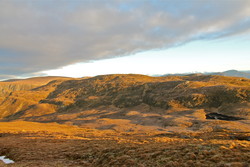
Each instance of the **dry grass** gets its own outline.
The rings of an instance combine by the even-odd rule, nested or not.
[[[128,132],[119,133],[108,131],[89,129],[83,129],[78,127],[65,125],[60,125],[53,123],[44,124],[29,122],[15,122],[4,123],[0,123],[0,153],[7,156],[17,163],[7,166],[56,166],[118,166],[177,166],[205,166],[209,167],[216,166],[247,166],[250,162],[250,141],[233,139],[232,137],[237,137],[238,133],[226,132],[200,133],[174,133],[170,132],[166,133],[134,133]]]
[[[16,163],[8,166],[89,166],[136,166],[140,167],[147,166],[162,166],[177,167],[181,166],[234,167],[247,167],[250,162],[250,124],[249,120],[250,80],[241,78],[216,76],[194,75],[187,76],[153,77],[141,75],[107,75],[90,78],[80,79],[58,79],[45,85],[45,78],[39,78],[22,81],[15,81],[7,83],[0,83],[0,85],[8,84],[12,93],[0,98],[0,117],[4,119],[0,123],[0,153],[16,161]],[[228,115],[242,117],[246,120],[229,121],[215,120],[206,120],[206,113],[215,112]],[[37,88],[14,87],[10,85],[30,84],[42,83]]]

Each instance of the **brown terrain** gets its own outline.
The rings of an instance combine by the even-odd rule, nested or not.
[[[106,75],[89,78],[82,78],[78,79],[58,77],[43,77],[20,80],[11,80],[4,82],[0,82],[0,156],[4,155],[16,162],[13,164],[9,164],[4,166],[136,166],[140,167],[147,166],[195,166],[248,167],[250,163],[250,79],[212,75],[197,75],[156,77],[141,75],[127,74],[129,75]]]

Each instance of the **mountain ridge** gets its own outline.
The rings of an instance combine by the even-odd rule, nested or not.
[[[211,122],[206,120],[206,114],[215,112],[229,116],[242,117],[247,121],[250,117],[250,80],[245,78],[220,76],[216,75],[197,75],[156,77],[152,77],[144,75],[130,74],[116,74],[114,75],[104,75],[88,78],[72,79],[72,78],[53,80],[43,85],[27,90],[20,90],[14,91],[3,99],[0,105],[0,116],[3,121],[19,120],[39,122],[53,122],[71,124],[86,127],[93,127],[99,129],[127,130],[164,129],[172,127],[181,128],[196,129],[199,124],[198,130],[202,130],[212,124]],[[240,121],[235,121],[241,124]]]
[[[250,79],[250,71],[246,71],[230,70],[226,70],[228,71],[220,72],[212,72],[196,73],[181,73],[171,74],[157,75],[160,76],[179,76],[192,75],[196,74],[197,75],[201,74],[199,75],[218,75],[222,76],[237,77],[242,77]]]

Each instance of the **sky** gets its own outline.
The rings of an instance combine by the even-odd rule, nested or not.
[[[250,0],[244,0],[119,0],[0,0],[0,79],[50,75],[77,77],[92,76],[104,74],[127,73],[134,73],[152,75],[172,73],[207,72],[216,72],[234,69],[239,70],[250,70]]]

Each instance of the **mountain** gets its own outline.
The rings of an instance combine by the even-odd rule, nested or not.
[[[71,79],[67,77],[59,77],[53,76],[50,76],[46,77],[38,77],[23,79],[13,79],[2,81],[0,81],[0,89],[3,94],[3,91],[8,92],[22,90],[28,90],[36,87],[41,86],[48,83],[49,82],[53,80],[66,79]]]
[[[218,75],[227,76],[242,77],[249,78],[250,80],[250,71],[242,71],[232,70],[228,70],[228,71],[216,73],[210,73],[213,75]]]
[[[0,81],[0,95],[5,95],[10,93],[10,92],[22,90],[29,90],[36,87],[41,86],[48,83],[49,82],[53,80],[64,79],[71,79],[67,77],[59,77],[53,76],[49,76],[47,77],[38,77],[23,79],[13,79],[2,81]]]
[[[11,96],[15,96],[13,95],[17,93],[15,92],[23,93],[23,98],[30,98],[28,94],[29,94],[29,91],[33,89],[46,84],[54,80],[66,80],[71,78],[63,77],[56,77],[50,76],[48,77],[37,77],[25,79],[9,80],[4,81],[0,82],[0,104],[2,103],[6,103]],[[3,107],[3,105],[0,105],[0,109],[4,108]],[[12,106],[9,107],[12,108],[16,106],[14,105]],[[4,112],[9,113],[9,110],[5,111]],[[26,105],[22,103],[21,103],[20,105]],[[15,110],[19,110],[17,107]],[[26,95],[27,92],[27,97]],[[0,111],[3,112],[2,110]]]
[[[207,115],[214,112],[218,113],[220,117],[229,118],[236,117],[232,120],[244,119],[246,122],[240,128],[249,128],[247,123],[250,118],[250,80],[245,78],[219,76],[217,75],[206,75],[198,74],[183,76],[149,77],[151,76],[131,74],[126,74],[122,75],[105,75],[88,78],[75,79],[69,78],[61,78],[33,79],[22,81],[12,81],[17,84],[21,82],[33,86],[29,87],[21,87],[18,89],[11,89],[11,93],[4,96],[0,105],[0,118],[5,121],[18,120],[41,122],[52,122],[72,124],[84,127],[88,127],[100,129],[111,129],[117,131],[133,131],[155,129],[168,129],[171,127],[199,130],[206,128],[215,126],[214,123],[206,119]],[[31,84],[35,79],[37,82],[37,86]],[[212,114],[214,119],[217,119],[216,114]],[[10,84],[13,82],[6,82]]]
[[[180,73],[172,74],[156,75],[159,76],[179,76],[194,75],[216,75],[225,76],[238,77],[242,77],[250,79],[250,71],[243,71],[231,70],[227,70],[229,71],[219,72],[213,72],[197,73]]]

